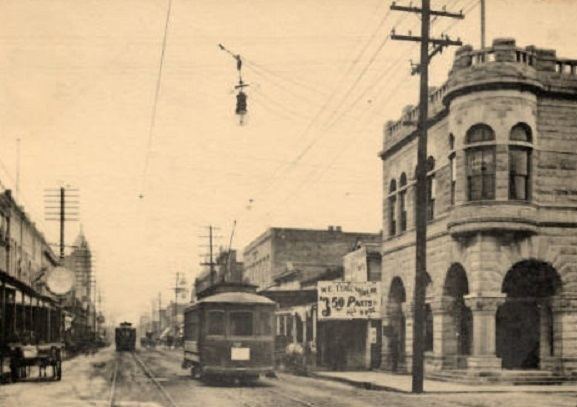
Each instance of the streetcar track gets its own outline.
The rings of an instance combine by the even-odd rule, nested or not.
[[[271,393],[276,394],[274,395],[280,396],[299,404],[309,407],[317,407],[318,405],[314,403],[303,400],[296,397],[290,396],[283,393],[278,390],[277,390],[269,388],[265,389],[267,390]]]
[[[131,352],[132,357],[149,382],[153,384],[155,388],[169,406],[170,407],[179,407],[155,376],[150,369],[142,359],[137,356],[135,352]],[[111,378],[111,385],[108,403],[108,407],[114,407],[116,404],[116,397],[118,373],[118,369],[119,361],[118,363],[118,356],[115,361],[114,369]]]
[[[115,361],[113,373],[111,379],[111,386],[108,404],[110,407],[114,406],[114,400],[116,389],[116,383],[118,367],[118,361],[116,358]]]

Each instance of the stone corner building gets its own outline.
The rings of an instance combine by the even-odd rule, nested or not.
[[[557,58],[555,51],[532,47],[520,48],[512,39],[498,39],[489,47],[479,51],[465,46],[457,51],[447,82],[441,87],[430,91],[428,158],[428,225],[426,315],[426,368],[429,374],[456,369],[465,369],[470,372],[536,369],[566,375],[577,374],[577,60]],[[413,124],[417,119],[418,109],[407,106],[400,121],[386,123],[382,153],[384,180],[382,265],[383,293],[383,369],[410,370],[412,345],[412,304],[415,262],[415,239],[414,214],[417,131]]]

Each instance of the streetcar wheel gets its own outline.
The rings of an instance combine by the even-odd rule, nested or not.
[[[240,378],[239,379],[241,385],[244,386],[254,386],[260,377],[257,375],[252,375],[250,376],[244,376]]]

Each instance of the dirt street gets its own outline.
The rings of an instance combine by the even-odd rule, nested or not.
[[[64,363],[64,375],[61,382],[49,381],[34,381],[0,386],[0,405],[4,407],[85,406],[151,406],[208,407],[212,406],[227,407],[286,407],[295,406],[318,407],[343,407],[356,406],[363,407],[383,405],[394,406],[459,406],[476,407],[495,406],[524,407],[528,405],[543,406],[561,406],[574,407],[577,403],[577,388],[575,393],[524,393],[520,392],[483,394],[478,393],[427,394],[417,396],[390,392],[366,390],[335,382],[280,373],[276,379],[263,378],[253,386],[206,384],[190,378],[189,371],[181,369],[179,351],[137,351],[136,358],[128,353],[117,354],[110,348],[91,356],[81,356]],[[144,362],[157,384],[153,383],[139,364],[137,358]]]

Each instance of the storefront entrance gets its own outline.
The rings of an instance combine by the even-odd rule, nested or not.
[[[347,321],[318,321],[318,365],[327,369],[338,371],[351,370],[361,370],[376,367],[380,364],[380,331],[377,326],[377,321],[372,322],[365,320],[351,320]]]

